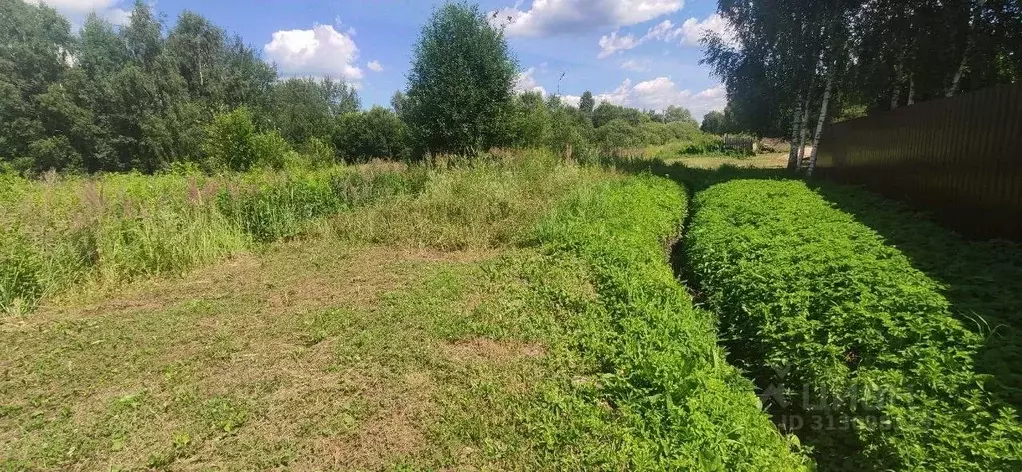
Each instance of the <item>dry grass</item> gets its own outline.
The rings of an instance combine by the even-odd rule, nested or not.
[[[0,336],[0,458],[4,466],[73,470],[120,467],[259,469],[286,465],[296,471],[329,468],[380,468],[423,452],[429,427],[436,421],[436,380],[444,366],[429,359],[446,359],[454,363],[503,362],[517,354],[539,356],[543,348],[533,345],[510,347],[483,338],[461,342],[436,336],[458,318],[464,306],[463,280],[494,252],[443,252],[379,247],[352,248],[327,240],[283,244],[266,254],[239,258],[176,280],[155,280],[129,287],[112,298],[41,310],[36,316],[3,326]],[[422,297],[423,283],[427,285],[434,296]]]
[[[741,168],[754,168],[773,169],[786,168],[788,156],[787,153],[770,153],[768,154],[759,154],[749,157],[707,156],[687,156],[668,160],[667,163],[680,163],[687,167],[705,169],[715,169],[725,165],[729,165]]]

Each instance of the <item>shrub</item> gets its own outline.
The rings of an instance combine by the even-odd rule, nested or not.
[[[625,148],[633,148],[645,145],[643,138],[639,128],[623,119],[614,119],[596,128],[595,133],[597,142],[601,149],[606,150]]]
[[[821,419],[833,428],[806,431],[822,467],[880,470],[1021,470],[1022,432],[1012,409],[995,401],[982,387],[984,379],[973,372],[973,358],[980,340],[953,318],[937,284],[918,271],[897,249],[885,245],[876,233],[834,208],[800,182],[737,180],[714,186],[698,195],[687,246],[692,270],[709,305],[717,311],[724,337],[729,340],[736,359],[742,359],[765,388],[784,387],[803,396],[792,399],[775,389],[778,413]]]
[[[207,159],[211,166],[233,170],[245,170],[253,166],[255,159],[252,149],[252,137],[256,132],[252,114],[246,107],[240,107],[230,112],[217,114],[205,128],[205,139],[202,147]]]
[[[251,166],[278,169],[283,167],[288,155],[292,152],[291,148],[287,141],[276,131],[268,131],[251,135],[249,148],[251,153],[249,160]]]
[[[507,119],[511,113],[514,81],[517,75],[517,68],[501,29],[491,24],[489,16],[476,5],[447,3],[437,9],[423,28],[413,52],[413,60],[408,76],[407,99],[401,117],[408,124],[417,158],[426,153],[446,153],[472,155],[505,144]]]
[[[336,153],[332,145],[325,141],[315,137],[311,137],[301,145],[299,151],[308,161],[312,167],[326,167],[332,165],[336,162]]]
[[[686,200],[680,187],[662,178],[637,177],[582,189],[564,203],[539,227],[539,238],[553,254],[582,259],[593,269],[599,299],[611,317],[604,323],[588,323],[581,348],[594,353],[604,367],[603,382],[605,399],[639,436],[654,445],[651,457],[633,458],[635,468],[679,470],[807,470],[804,457],[793,452],[761,409],[750,382],[724,361],[724,353],[717,346],[713,319],[708,313],[694,309],[686,290],[677,283],[670,267],[665,263],[664,244],[676,235],[686,210]]]
[[[408,157],[409,151],[406,142],[406,131],[404,123],[400,120],[394,112],[380,107],[375,107],[367,112],[354,112],[338,116],[336,130],[334,137],[334,144],[339,154],[349,161],[356,162],[364,162],[375,158],[390,159],[402,159]]]

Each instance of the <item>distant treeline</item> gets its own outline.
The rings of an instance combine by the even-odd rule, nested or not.
[[[137,171],[150,173],[178,165],[241,170],[254,166],[281,166],[291,158],[314,162],[379,158],[418,158],[431,153],[471,154],[495,147],[546,147],[581,158],[594,155],[599,149],[643,146],[693,138],[701,133],[687,109],[672,106],[663,111],[644,111],[596,102],[588,91],[577,107],[564,104],[558,97],[513,91],[518,68],[499,29],[491,27],[476,7],[458,4],[441,7],[423,29],[407,91],[395,93],[390,107],[361,110],[359,97],[352,85],[327,78],[281,78],[274,66],[263,61],[258,51],[196,13],[186,11],[167,29],[150,6],[136,0],[129,23],[118,27],[92,13],[76,33],[67,19],[46,5],[14,0],[0,0],[0,168],[31,174],[53,169],[64,172]],[[441,63],[451,57],[463,58],[454,64]]]

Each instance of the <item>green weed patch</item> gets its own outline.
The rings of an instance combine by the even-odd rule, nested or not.
[[[665,244],[677,234],[686,211],[686,198],[677,185],[663,178],[637,177],[583,188],[561,205],[539,226],[539,239],[554,256],[581,259],[591,267],[599,302],[609,315],[603,322],[595,321],[579,327],[578,348],[593,355],[602,367],[601,395],[630,430],[634,440],[646,443],[631,459],[630,468],[654,468],[682,470],[807,470],[807,459],[796,452],[761,410],[751,384],[725,361],[723,351],[717,347],[713,319],[708,313],[695,309],[685,289],[677,283],[665,257]]]
[[[734,180],[698,193],[686,244],[688,261],[709,306],[717,312],[722,333],[734,356],[755,376],[776,414],[775,419],[812,445],[821,468],[864,470],[1019,470],[1022,466],[1022,431],[1013,408],[999,402],[983,388],[986,378],[975,373],[973,361],[981,340],[953,318],[937,283],[912,267],[906,256],[847,214],[834,208],[799,181]]]

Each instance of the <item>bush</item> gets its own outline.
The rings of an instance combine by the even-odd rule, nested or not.
[[[255,165],[252,147],[252,137],[256,132],[252,114],[246,107],[240,107],[230,112],[217,114],[205,130],[205,139],[202,147],[208,161],[212,167],[234,170],[245,170]]]
[[[791,392],[803,392],[801,398],[789,398],[780,390],[774,390],[779,414],[790,414],[809,419],[818,418],[835,427],[807,431],[808,442],[815,447],[821,467],[878,470],[1020,470],[1022,466],[1022,431],[1011,408],[997,402],[982,387],[984,379],[974,373],[973,359],[980,341],[953,318],[937,284],[918,271],[897,249],[887,246],[876,233],[830,205],[800,182],[738,180],[714,186],[698,195],[687,246],[690,265],[708,304],[718,313],[724,337],[729,340],[736,359],[744,360],[764,388],[785,387]]]
[[[279,169],[283,167],[288,155],[292,152],[291,147],[285,139],[276,131],[270,131],[268,132],[256,133],[250,136],[250,145],[249,143],[250,155],[249,160],[250,166],[257,167],[263,167],[275,169]]]
[[[626,148],[634,148],[644,146],[645,142],[639,128],[622,119],[614,119],[595,129],[596,140],[599,147],[604,150],[608,150]]]
[[[28,147],[29,155],[33,161],[34,170],[39,171],[56,170],[60,171],[81,172],[84,167],[82,157],[71,145],[66,136],[55,136],[32,142]]]
[[[379,107],[375,107],[369,111],[348,113],[338,117],[336,129],[334,136],[334,144],[338,153],[346,159],[353,162],[365,162],[374,158],[387,159],[403,159],[408,157],[409,151],[406,141],[406,129],[404,124],[393,111]]]
[[[299,151],[308,161],[312,167],[327,167],[336,163],[336,153],[332,145],[325,141],[315,137],[311,137],[301,145]]]
[[[708,313],[694,309],[690,298],[665,261],[664,244],[676,235],[687,208],[683,191],[665,178],[638,177],[583,189],[560,206],[539,228],[539,238],[551,253],[584,260],[594,271],[598,296],[611,318],[604,323],[586,323],[581,348],[594,353],[604,367],[602,392],[606,400],[637,435],[654,445],[648,457],[633,457],[633,468],[680,470],[807,470],[806,459],[793,451],[762,412],[750,382],[724,361],[723,351],[717,347],[713,319]]]

